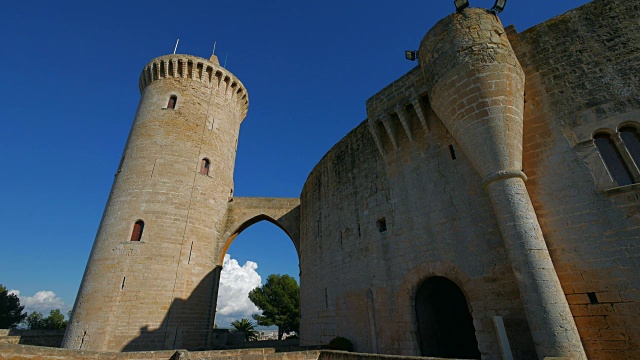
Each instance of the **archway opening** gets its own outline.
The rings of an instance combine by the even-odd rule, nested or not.
[[[427,356],[451,358],[477,359],[481,357],[475,335],[472,317],[469,311],[466,298],[460,288],[452,281],[444,277],[437,276],[425,280],[416,292],[415,304],[418,326],[420,347],[422,356]]]
[[[248,292],[256,287],[264,285],[269,275],[274,274],[287,274],[293,278],[299,283],[299,264],[297,251],[292,240],[287,232],[275,221],[265,216],[259,216],[243,224],[229,239],[224,247],[221,261],[223,265],[220,276],[215,323],[218,328],[229,328],[231,321],[247,318],[253,322],[260,333],[259,339],[267,339],[278,336],[277,327],[261,327],[250,315],[260,312],[248,298]]]

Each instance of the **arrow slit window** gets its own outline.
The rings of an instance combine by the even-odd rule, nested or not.
[[[130,241],[140,241],[141,239],[144,228],[144,222],[141,220],[139,220],[135,222]]]

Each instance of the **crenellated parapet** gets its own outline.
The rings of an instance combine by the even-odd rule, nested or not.
[[[226,69],[220,66],[215,56],[212,56],[210,60],[194,56],[181,54],[172,54],[158,57],[150,61],[144,68],[139,80],[139,88],[141,93],[149,85],[154,81],[173,78],[174,79],[188,79],[200,82],[218,91],[220,95],[231,100],[237,101],[242,108],[242,112],[246,114],[249,102],[248,93],[243,84],[230,72]]]

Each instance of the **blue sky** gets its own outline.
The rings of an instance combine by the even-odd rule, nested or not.
[[[143,66],[152,58],[172,52],[177,38],[181,38],[178,52],[209,58],[215,40],[220,61],[246,85],[250,98],[249,114],[241,127],[235,177],[235,196],[298,197],[307,175],[322,156],[351,129],[365,119],[365,100],[417,64],[404,60],[404,49],[416,49],[424,34],[441,18],[455,10],[451,1],[382,1],[378,0],[274,1],[82,1],[10,1],[3,4],[0,14],[0,122],[2,126],[0,133],[0,253],[2,257],[0,283],[29,297],[42,290],[53,291],[68,307],[73,303],[139,99],[138,78]],[[258,223],[240,235],[228,251],[241,265],[250,260],[256,262],[262,279],[271,273],[298,275],[296,252],[285,234],[271,224]],[[520,31],[583,4],[586,0],[540,1],[511,1],[500,17],[505,25],[512,24]],[[472,6],[491,8],[493,1],[471,1]]]

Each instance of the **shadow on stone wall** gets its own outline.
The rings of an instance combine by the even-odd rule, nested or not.
[[[65,330],[33,330],[11,329],[0,329],[0,343],[42,346],[49,347],[60,347],[63,339]]]
[[[167,350],[172,349],[207,350],[212,348],[212,332],[210,331],[213,327],[220,274],[222,267],[217,266],[214,270],[205,276],[187,299],[175,298],[161,324],[157,329],[151,330],[149,324],[140,327],[139,335],[124,346],[122,351],[126,352],[133,351]]]

